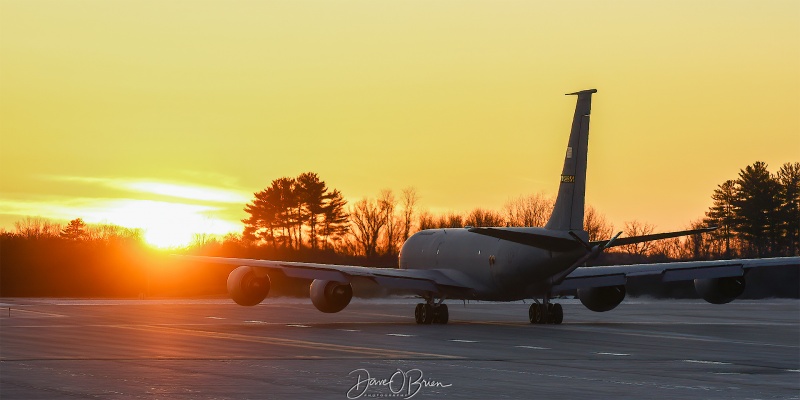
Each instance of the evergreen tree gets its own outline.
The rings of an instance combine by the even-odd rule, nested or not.
[[[328,238],[338,238],[347,230],[347,215],[344,211],[345,201],[338,190],[330,192],[325,184],[316,173],[306,172],[295,178],[282,178],[273,180],[270,186],[262,191],[255,193],[253,201],[245,206],[245,210],[250,216],[242,221],[245,225],[244,237],[258,242],[270,243],[276,248],[279,242],[284,248],[302,248],[305,244],[303,240],[303,232],[307,225],[309,232],[308,245],[313,249],[317,249],[320,236],[320,224],[326,247]]]
[[[779,235],[779,218],[778,211],[780,204],[780,184],[769,174],[766,163],[758,161],[740,171],[739,178],[736,182],[739,188],[739,192],[734,204],[737,210],[735,221],[737,234],[749,255],[761,257],[769,255]]]
[[[326,194],[325,199],[326,201],[322,209],[322,215],[323,217],[322,224],[323,245],[326,249],[330,240],[337,241],[349,231],[349,216],[345,209],[347,203],[340,191],[334,189],[333,191]]]
[[[324,181],[321,181],[316,173],[307,172],[300,175],[296,178],[298,195],[301,205],[305,211],[304,215],[310,229],[309,234],[309,241],[312,249],[317,249],[317,226],[319,222],[319,218],[323,213],[328,189]],[[299,216],[303,216],[302,212]]]
[[[800,255],[800,162],[793,163],[785,163],[781,168],[777,174],[777,179],[780,185],[780,197],[779,218],[782,233],[781,242],[782,253],[787,256]]]
[[[254,200],[245,206],[245,210],[250,216],[249,218],[242,220],[245,226],[243,237],[250,241],[263,242],[270,243],[273,247],[277,247],[275,231],[278,227],[277,222],[277,211],[272,202],[274,195],[274,188],[271,187],[254,194]]]
[[[84,221],[80,218],[75,219],[70,221],[66,227],[61,231],[60,236],[63,238],[71,240],[84,240],[88,238],[87,226]]]
[[[297,197],[294,191],[295,179],[283,177],[272,181],[271,185],[263,191],[254,194],[254,200],[245,206],[245,211],[251,215],[242,221],[245,225],[244,236],[259,241],[271,242],[275,248],[279,240],[284,248],[292,247],[299,236],[296,233],[296,209],[298,202]]]
[[[707,226],[715,226],[720,228],[709,235],[722,244],[724,254],[726,258],[730,258],[732,254],[733,245],[732,241],[735,239],[734,232],[736,228],[736,209],[734,205],[737,199],[738,193],[738,189],[734,180],[729,180],[717,186],[712,195],[713,204],[706,213],[706,218],[704,221]]]

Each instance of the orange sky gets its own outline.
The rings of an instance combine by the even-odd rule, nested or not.
[[[653,222],[659,231],[681,228],[702,215],[717,184],[736,177],[739,169],[761,159],[775,172],[784,162],[800,162],[800,1],[563,1],[437,1],[246,1],[0,1],[0,227],[9,229],[23,215],[114,223],[186,235],[186,229],[219,233],[240,228],[243,204],[275,178],[312,171],[353,201],[389,188],[417,187],[423,206],[435,211],[465,211],[477,206],[499,209],[509,198],[537,192],[555,193],[575,101],[567,92],[596,87],[590,143],[587,200],[618,226],[633,219]]]

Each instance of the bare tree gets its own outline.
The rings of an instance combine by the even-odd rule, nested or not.
[[[469,212],[464,220],[464,226],[483,227],[503,226],[504,222],[504,219],[502,215],[496,211],[479,208],[476,208]]]
[[[415,188],[413,187],[408,187],[403,189],[401,203],[403,207],[402,226],[402,239],[403,241],[407,240],[410,235],[413,228],[413,220],[419,198]]]
[[[653,234],[655,226],[649,223],[636,220],[628,222],[625,222],[625,226],[623,231],[626,237],[639,236]],[[652,242],[643,242],[639,243],[636,243],[620,246],[624,252],[643,256],[648,255],[652,247]]]
[[[695,234],[686,237],[683,242],[682,259],[708,259],[713,254],[712,250],[714,247],[714,240],[707,235],[703,234]],[[698,229],[708,227],[702,219],[697,219],[699,220],[693,221],[687,229]]]
[[[385,221],[385,228],[382,242],[383,242],[384,253],[389,254],[397,254],[401,235],[402,223],[395,214],[397,203],[393,193],[390,189],[385,189],[380,192],[379,203],[380,207],[384,215]]]
[[[439,216],[436,222],[436,228],[460,228],[464,227],[463,216],[453,211],[447,213]]]
[[[28,216],[21,220],[15,222],[14,225],[17,234],[28,239],[38,239],[50,237],[56,237],[60,235],[61,229],[61,225],[43,217],[32,217]]]
[[[98,224],[94,225],[90,225],[88,229],[88,234],[90,239],[110,242],[120,240],[131,240],[138,241],[142,239],[143,233],[142,229],[128,228],[112,224]]]
[[[353,204],[350,211],[351,231],[360,250],[360,253],[368,257],[372,257],[377,255],[378,242],[382,232],[386,224],[386,216],[383,202],[372,199],[365,198]]]
[[[584,229],[588,232],[589,240],[592,241],[608,240],[614,235],[614,226],[606,220],[605,216],[597,211],[594,207],[587,205],[584,215]]]
[[[670,260],[680,259],[683,254],[683,244],[680,237],[673,238],[657,240],[652,242],[652,247],[650,250],[650,255],[657,255]]]
[[[435,216],[428,210],[424,210],[419,213],[418,220],[419,230],[433,229],[437,228]]]
[[[552,211],[554,204],[554,199],[541,193],[520,197],[507,201],[503,207],[503,211],[506,221],[506,226],[515,227],[540,227],[545,225]]]

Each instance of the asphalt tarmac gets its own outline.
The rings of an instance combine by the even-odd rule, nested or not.
[[[574,300],[563,300],[565,317],[563,325],[532,325],[526,322],[528,305],[521,303],[450,303],[450,325],[416,325],[413,319],[414,299],[355,300],[340,314],[320,314],[307,299],[270,299],[255,308],[240,307],[227,300],[112,300],[12,299],[0,299],[0,399],[148,398],[157,399],[406,399],[576,399],[800,399],[800,300],[737,301],[720,307],[699,301],[671,301],[628,299],[610,313],[592,313]]]

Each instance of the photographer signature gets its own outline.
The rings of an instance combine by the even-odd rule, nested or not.
[[[367,397],[401,397],[404,399],[410,399],[420,392],[421,389],[431,387],[442,388],[451,387],[453,384],[447,384],[431,379],[423,377],[423,372],[419,369],[412,369],[405,371],[398,369],[387,379],[381,379],[373,378],[367,369],[361,368],[351,371],[348,376],[356,375],[356,383],[347,391],[347,399],[357,399],[365,395],[371,387],[379,387],[388,389],[390,393],[379,394],[375,395],[367,395]]]

